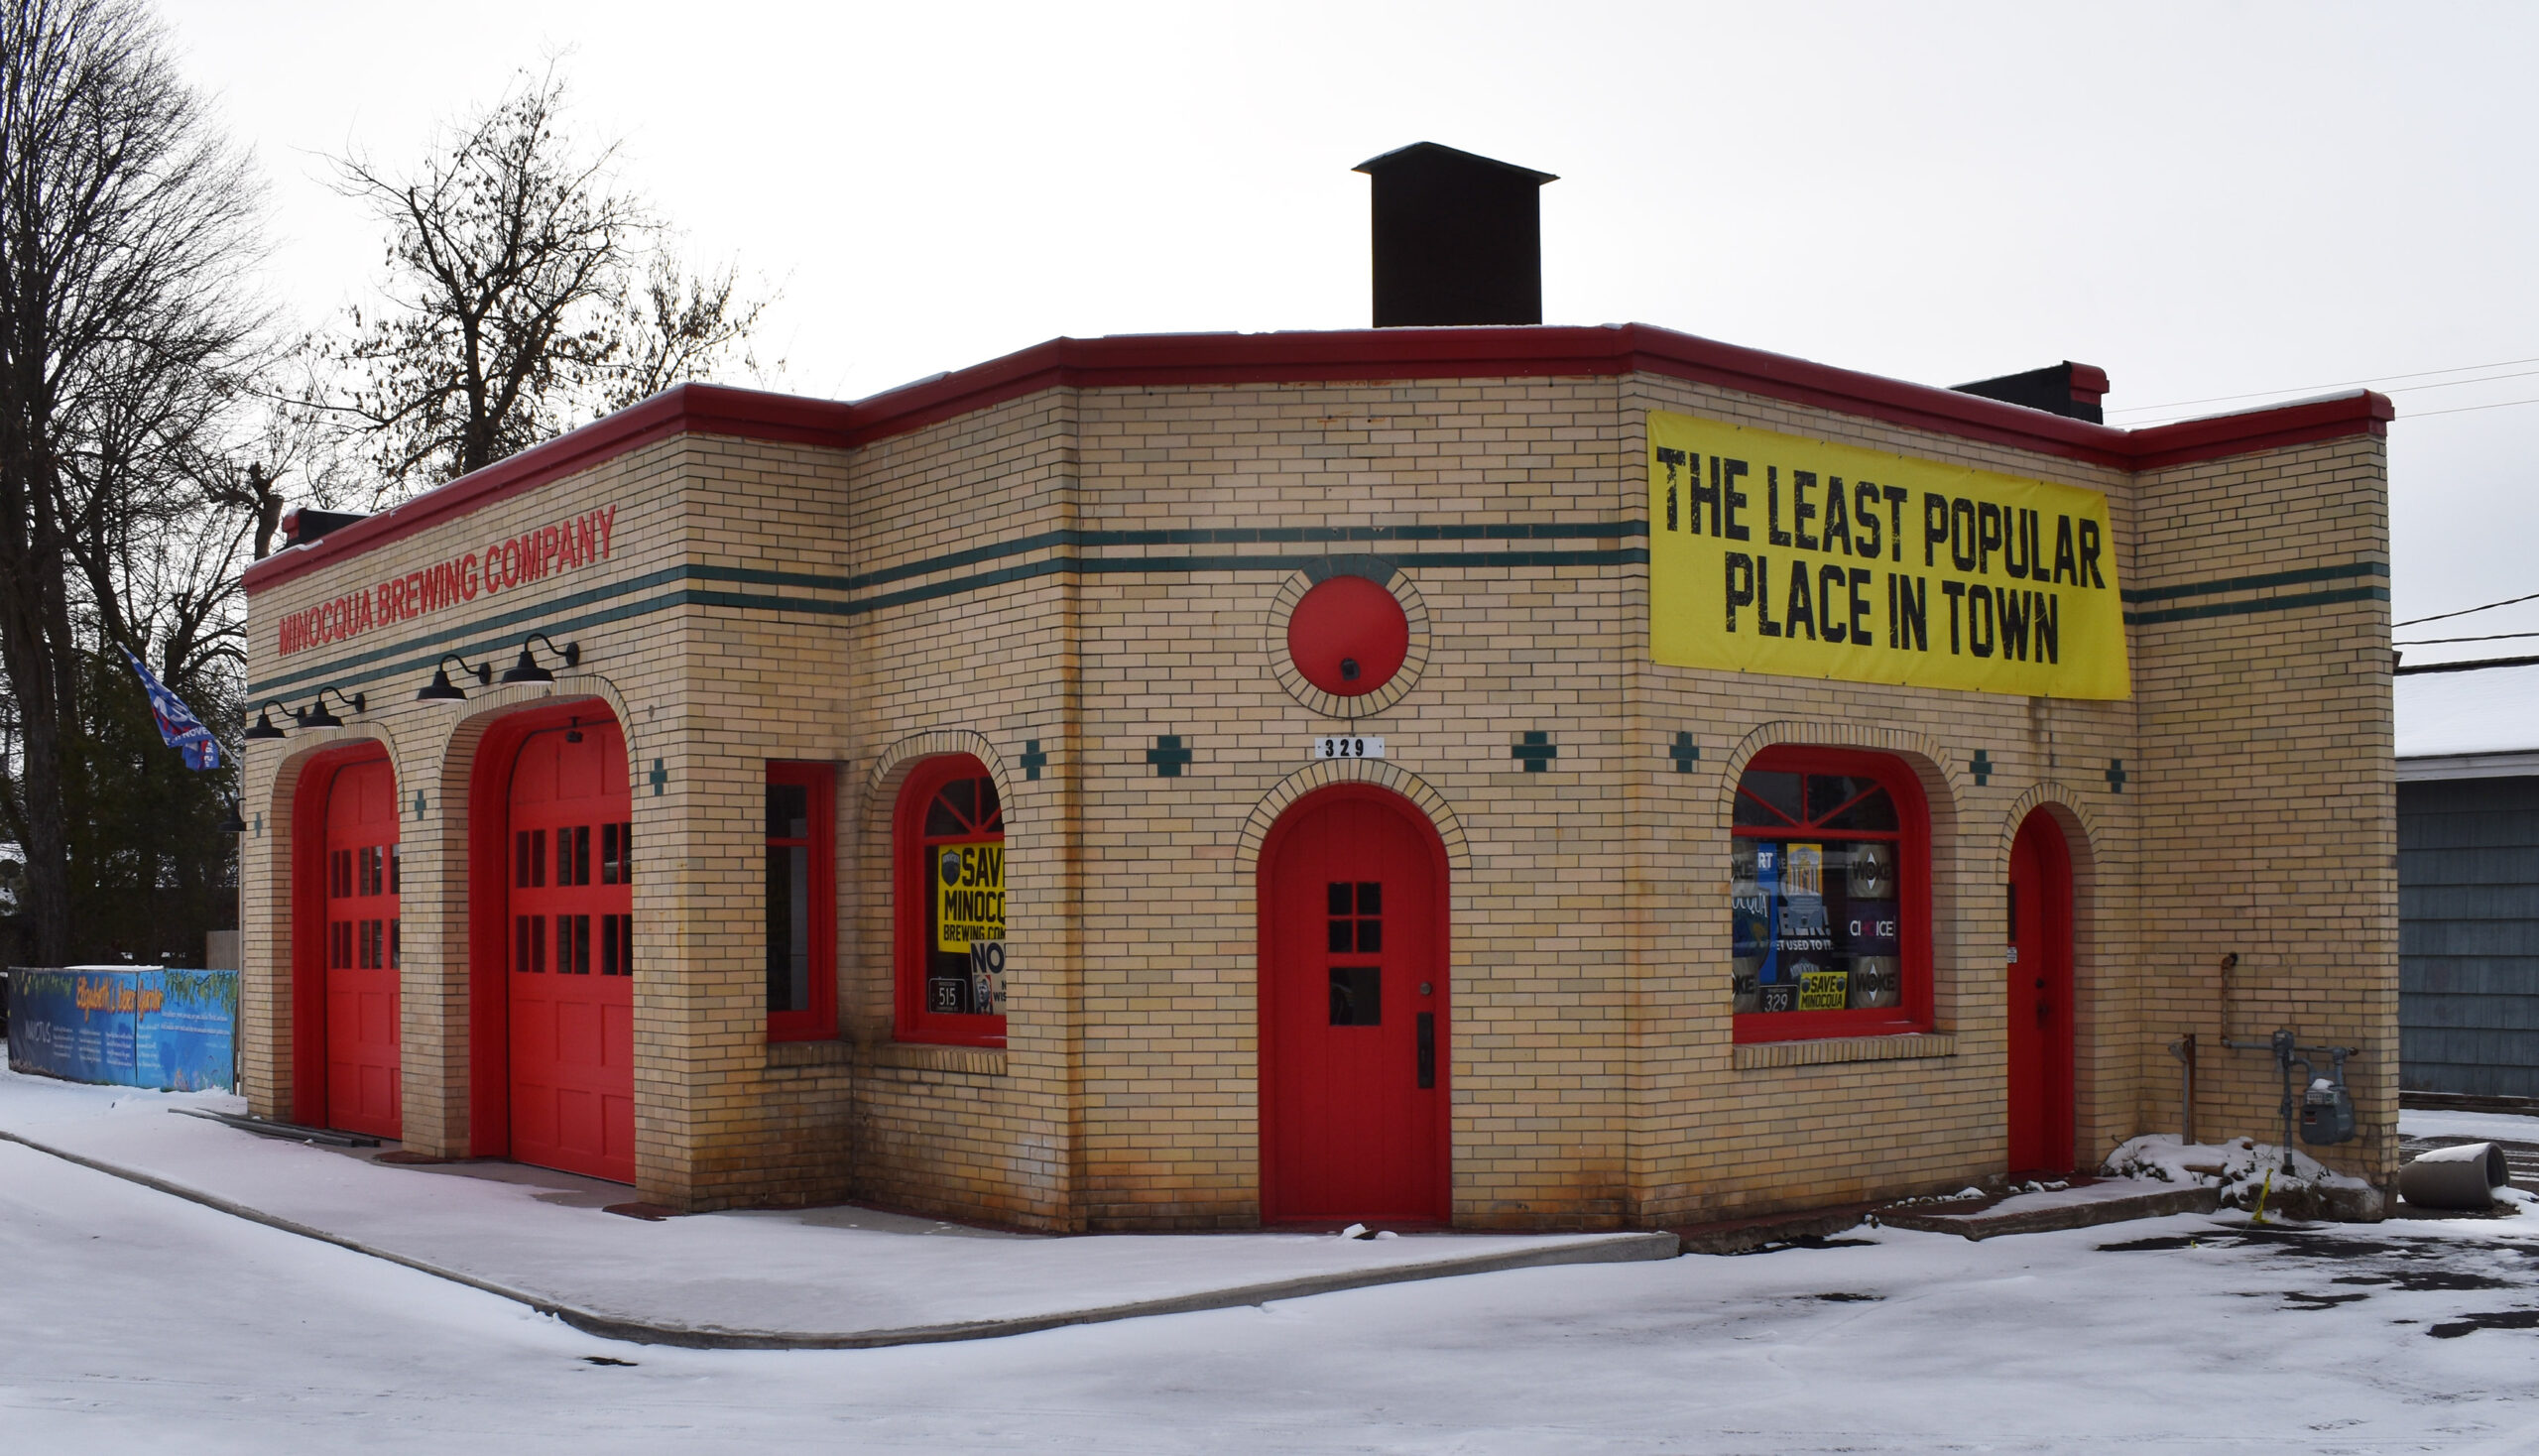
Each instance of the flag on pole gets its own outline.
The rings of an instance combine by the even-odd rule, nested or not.
[[[143,684],[164,742],[180,751],[188,769],[199,771],[217,769],[221,762],[216,740],[187,707],[159,680],[139,658],[127,648],[121,649]]]

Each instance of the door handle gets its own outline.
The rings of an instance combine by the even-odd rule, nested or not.
[[[1435,1026],[1433,1013],[1419,1012],[1415,1020],[1416,1063],[1417,1087],[1421,1089],[1433,1089],[1435,1085]]]
[[[2051,1010],[2050,1004],[2040,1001],[2036,1004],[2036,1016],[2037,1024],[2041,1027],[2047,1026]]]

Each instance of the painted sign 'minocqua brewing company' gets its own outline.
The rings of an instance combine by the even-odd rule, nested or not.
[[[2126,647],[2106,497],[2095,491],[1653,411],[1648,417],[1652,658],[1673,666],[2052,697],[2115,699],[2130,693]]]
[[[356,637],[376,626],[412,620],[446,607],[541,581],[546,577],[610,558],[617,506],[613,504],[488,544],[484,547],[335,597],[280,619],[277,650],[284,655]]]

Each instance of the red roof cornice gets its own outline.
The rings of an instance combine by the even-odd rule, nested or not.
[[[2357,433],[2382,434],[2394,412],[2385,396],[2367,393],[2130,431],[1929,386],[1907,383],[1640,324],[1597,326],[1526,326],[1061,338],[849,405],[706,385],[683,385],[331,534],[313,546],[289,549],[248,569],[245,585],[254,592],[677,433],[704,433],[848,447],[865,444],[1051,388],[1152,388],[1269,383],[1345,383],[1416,379],[1609,376],[1644,372],[2125,470],[2149,469]]]
[[[331,533],[310,546],[289,548],[254,564],[244,573],[243,584],[250,593],[266,589],[326,564],[355,555],[670,436],[685,433],[717,434],[833,446],[842,444],[850,405],[701,384],[683,384]]]

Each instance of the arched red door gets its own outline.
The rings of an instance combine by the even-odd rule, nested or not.
[[[1427,819],[1396,795],[1371,787],[1343,785],[1308,795],[1283,814],[1265,844],[1260,892],[1262,1037],[1261,1095],[1264,1219],[1272,1222],[1444,1222],[1450,1214],[1448,1092],[1447,878],[1442,846]]]
[[[631,797],[622,733],[605,716],[531,733],[521,745],[510,783],[508,1030],[511,1155],[518,1160],[623,1182],[635,1180],[632,1007]]]
[[[399,822],[393,768],[383,755],[336,768],[326,796],[324,869],[324,1114],[327,1127],[391,1139],[402,1137]]]
[[[2007,1164],[2010,1171],[2066,1171],[2072,1167],[2074,1144],[2072,914],[2071,857],[2061,826],[2041,808],[2028,814],[2014,840],[2007,893]]]

